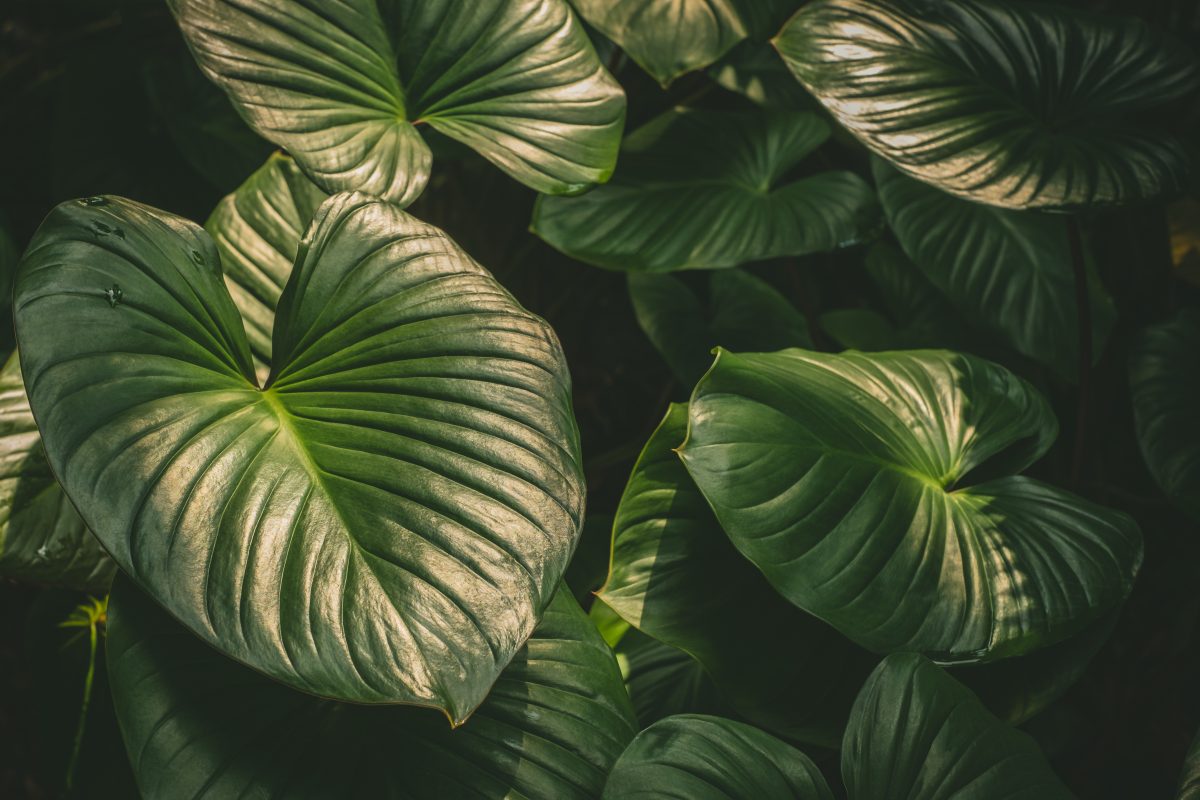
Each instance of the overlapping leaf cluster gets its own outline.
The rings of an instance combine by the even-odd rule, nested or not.
[[[1120,322],[1084,230],[1087,210],[1171,196],[1185,187],[1188,146],[1166,121],[1200,86],[1200,68],[1187,50],[1148,26],[1064,8],[983,0],[814,0],[808,3],[729,0],[171,0],[169,6],[198,64],[255,132],[282,149],[217,206],[205,225],[107,194],[60,204],[28,244],[16,275],[12,309],[19,349],[0,374],[0,573],[112,595],[107,655],[113,701],[138,787],[146,797],[835,797],[989,798],[1070,796],[1033,740],[1015,727],[1061,696],[1105,642],[1143,564],[1142,532],[1133,518],[1082,495],[1078,471],[1043,469],[1060,429],[1046,391],[1080,398],[1072,436],[1085,440],[1091,371]],[[567,360],[556,334],[445,233],[404,210],[434,183],[446,136],[538,193],[530,231],[572,259],[627,274],[632,313],[688,399],[671,404],[637,457],[612,519],[610,570],[587,613],[563,583],[584,527],[587,491]],[[1148,467],[1173,501],[1195,516],[1200,464],[1189,403],[1200,321],[1188,310],[1137,335],[1130,376],[1139,439]],[[624,134],[626,97],[596,49],[632,59],[663,86],[700,69],[731,94],[657,110]],[[860,261],[880,306],[802,312],[781,292],[779,275],[820,269],[844,254]],[[831,779],[820,748],[839,749],[840,782]]]

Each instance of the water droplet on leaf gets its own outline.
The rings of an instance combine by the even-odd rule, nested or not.
[[[196,265],[201,266],[205,265],[205,261],[202,255],[199,251],[193,249],[190,251],[190,255],[191,259]]]
[[[110,288],[105,291],[105,295],[110,305],[110,307],[115,308],[122,302],[123,296],[123,292],[118,284],[113,284]]]
[[[112,235],[124,240],[125,235],[122,229],[112,226],[100,221],[94,221],[93,228],[98,236],[105,236]]]
[[[108,201],[106,198],[99,196],[93,196],[81,199],[77,201],[81,206],[86,206],[90,207],[107,205]]]

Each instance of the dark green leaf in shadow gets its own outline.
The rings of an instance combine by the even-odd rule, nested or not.
[[[1062,217],[990,207],[958,198],[899,173],[880,158],[875,160],[874,173],[881,203],[894,233],[910,259],[964,317],[1021,353],[1050,367],[1062,378],[1072,382],[1078,373],[1078,337],[1074,277],[1066,227]],[[1098,360],[1116,317],[1114,306],[1095,275],[1090,276],[1093,355]]]
[[[173,12],[204,74],[223,87],[252,128],[293,155],[303,169],[327,191],[360,190],[406,205],[419,195],[429,179],[432,156],[417,127],[424,124],[468,145],[515,178],[541,193],[570,193],[607,179],[612,171],[624,118],[624,93],[599,62],[589,39],[564,0],[346,0],[332,5],[321,0],[169,0]]]
[[[502,673],[484,704],[458,729],[450,729],[441,716],[427,709],[343,704],[295,692],[225,658],[188,633],[124,577],[113,587],[108,657],[115,706],[140,789],[145,798],[210,797],[311,798],[350,797],[416,800],[460,797],[501,798],[590,798],[598,796],[608,772],[636,731],[629,701],[612,655],[567,590],[557,592],[537,630]]]
[[[681,715],[665,719],[641,732],[618,760],[604,789],[604,800],[625,800],[629,798],[687,798],[691,800],[833,800],[833,796],[819,770],[807,756],[789,745],[753,727],[727,719],[700,715]]]
[[[273,333],[271,378],[260,389],[241,318],[226,286],[216,246],[203,230],[181,219],[117,197],[64,203],[42,225],[21,267],[16,303],[23,371],[52,467],[88,524],[120,565],[192,631],[225,653],[306,692],[362,702],[405,702],[442,707],[454,722],[465,719],[533,629],[565,570],[583,519],[583,480],[566,364],[555,335],[441,232],[392,206],[360,195],[339,195],[323,204],[299,250],[297,265],[283,291]]]
[[[1130,358],[1130,380],[1136,426],[1143,456],[1154,478],[1173,503],[1196,519],[1200,519],[1200,419],[1196,412],[1196,400],[1200,393],[1200,311],[1186,308],[1169,321],[1150,327],[1135,341]]]
[[[802,84],[859,140],[911,176],[972,200],[1010,208],[1064,208],[1133,202],[1184,188],[1188,159],[1185,147],[1167,125],[1173,104],[1195,91],[1200,75],[1194,56],[1134,17],[1108,17],[1054,6],[979,0],[817,0],[806,5],[785,27],[774,43]]]
[[[702,666],[688,653],[652,638],[631,627],[621,638],[614,650],[631,698],[639,726],[644,728],[666,717],[678,714],[697,713],[724,715],[724,705],[714,683]]]
[[[830,745],[837,743],[854,695],[875,660],[823,623],[790,604],[770,586],[759,571],[736,551],[673,450],[684,439],[688,407],[674,403],[640,455],[620,503],[614,525],[612,568],[600,599],[642,632],[692,655],[703,665],[730,706],[747,719],[794,739]]]
[[[997,659],[1026,653],[1070,637],[1113,610],[1127,596],[1142,558],[1141,534],[1133,519],[1041,482],[1015,474],[1042,456],[1058,432],[1049,406],[1033,388],[1000,366],[974,357],[942,351],[828,355],[799,350],[737,355],[723,350],[692,396],[687,440],[679,450],[685,464],[735,545],[784,596],[872,651],[917,650],[947,663]]]
[[[763,111],[738,112],[676,109],[656,118],[628,136],[623,144],[620,165],[611,183],[577,198],[541,197],[535,209],[531,230],[558,249],[574,258],[597,266],[634,272],[663,272],[693,268],[722,268],[777,257],[828,251],[860,241],[874,229],[878,214],[872,190],[855,174],[843,171],[822,172],[792,180],[789,174],[830,135],[829,126],[814,113]]]
[[[1177,800],[1200,800],[1200,731],[1192,741],[1192,742],[1186,755],[1181,774]]]
[[[857,699],[842,750],[842,773],[850,800],[891,800],[898,797],[925,800],[994,800],[1001,797],[1028,800],[1053,800],[1072,797],[1053,772],[1032,739],[993,717],[972,693],[927,659],[913,653],[897,653],[886,658],[869,679]]]
[[[817,103],[794,78],[776,51],[767,44],[747,41],[736,46],[722,59],[709,68],[708,73],[713,80],[724,88],[742,95],[756,104],[767,108],[783,110],[813,110]]]
[[[735,350],[771,351],[791,347],[812,347],[807,322],[789,301],[767,283],[741,270],[732,269],[715,272],[708,276],[708,295],[706,304],[681,280],[670,274],[631,273],[628,277],[629,292],[639,325],[684,387],[694,385],[711,363],[712,349],[718,345]]]

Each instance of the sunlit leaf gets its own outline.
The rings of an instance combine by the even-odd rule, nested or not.
[[[1200,74],[1192,54],[1135,18],[1112,18],[1054,6],[977,0],[816,0],[805,5],[774,41],[800,82],[860,141],[909,175],[953,193],[988,204],[1014,208],[1063,208],[1134,202],[1183,188],[1188,159],[1184,145],[1167,124],[1172,104],[1197,90]]]
[[[591,43],[564,0],[348,0],[333,4],[312,0],[169,0],[171,8],[202,70],[226,90],[243,117],[259,134],[287,150],[326,191],[360,190],[406,205],[419,195],[429,178],[432,156],[418,128],[424,124],[473,148],[515,178],[543,193],[573,192],[607,179],[612,171],[624,119],[624,93],[599,62]]]
[[[1047,403],[1027,384],[999,366],[973,357],[940,351],[829,355],[792,350],[773,354],[721,354],[692,395],[688,438],[679,450],[684,462],[734,544],[785,597],[873,651],[917,650],[949,663],[993,659],[1025,653],[1074,635],[1114,609],[1128,593],[1142,558],[1141,535],[1133,519],[1041,482],[1015,474],[1043,455],[1058,430]]]
[[[218,249],[201,229],[181,219],[114,197],[62,204],[43,223],[21,267],[15,306],[27,384],[52,465],[74,503],[120,565],[193,632],[233,657],[307,692],[363,702],[406,702],[443,708],[454,722],[465,719],[535,626],[565,569],[582,521],[582,478],[566,368],[556,337],[442,233],[390,205],[358,195],[340,195],[323,204],[299,251],[297,265],[283,292],[273,333],[271,378],[259,388],[248,342],[219,266]]]

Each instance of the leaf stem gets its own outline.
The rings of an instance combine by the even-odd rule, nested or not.
[[[88,668],[85,676],[83,697],[71,754],[66,773],[65,782],[65,794],[70,797],[86,727],[88,713],[94,680],[97,645],[97,626],[94,620],[89,626],[90,646]]]
[[[1093,357],[1092,324],[1086,264],[1083,252],[1082,237],[1078,221],[1075,216],[1066,216],[1067,233],[1074,276],[1075,300],[1077,324],[1078,362],[1076,427],[1070,475],[1073,482],[1078,484],[1082,473],[1086,451],[1090,405],[1091,381],[1091,368]]]
[[[789,265],[793,283],[797,306],[805,318],[810,338],[815,349],[824,352],[831,352],[832,348],[819,322],[819,311],[814,300],[813,282],[811,274],[808,270],[811,266],[806,267],[799,258],[790,256],[787,260]]]

